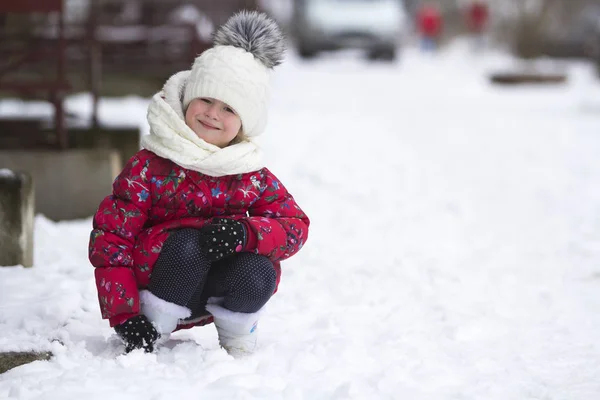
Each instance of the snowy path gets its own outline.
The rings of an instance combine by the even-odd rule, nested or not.
[[[52,349],[56,358],[20,367],[0,376],[0,398],[31,399],[169,399],[173,398],[234,399],[595,399],[600,397],[600,268],[597,263],[600,255],[600,106],[598,81],[592,81],[585,66],[571,65],[569,87],[501,89],[488,86],[484,72],[510,60],[497,54],[476,60],[457,48],[433,60],[408,51],[398,65],[372,65],[344,56],[304,64],[292,57],[276,76],[274,99],[265,145],[272,168],[312,219],[310,239],[302,252],[284,265],[282,284],[261,322],[260,351],[246,360],[234,360],[218,347],[212,326],[178,333],[156,354],[119,355],[122,348],[100,315],[86,249],[91,220],[55,223],[40,217],[36,220],[36,267],[30,270],[0,267],[0,350]],[[144,116],[146,100],[129,102],[128,114]]]

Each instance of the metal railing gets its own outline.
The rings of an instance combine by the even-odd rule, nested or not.
[[[84,72],[87,90],[91,93],[93,100],[91,123],[95,127],[98,123],[97,112],[99,95],[103,77],[115,73],[128,73],[138,75],[166,76],[178,70],[189,68],[195,57],[210,45],[212,29],[221,24],[234,12],[241,9],[257,9],[257,0],[80,0],[81,7],[75,12],[66,6],[73,3],[66,0],[0,0],[0,92],[10,92],[22,97],[44,94],[53,105],[54,111],[53,125],[55,136],[49,145],[64,149],[69,147],[68,127],[65,119],[64,98],[73,87],[71,80],[73,71]],[[31,140],[19,134],[24,143]]]

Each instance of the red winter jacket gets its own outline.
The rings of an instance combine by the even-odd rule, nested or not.
[[[142,150],[131,158],[113,185],[113,193],[102,201],[94,218],[89,247],[89,259],[95,268],[95,275],[102,316],[114,326],[139,313],[139,290],[146,288],[149,283],[153,267],[171,230],[186,227],[200,228],[214,216],[224,216],[244,221],[248,229],[248,242],[245,250],[266,256],[274,263],[278,285],[281,272],[279,262],[295,254],[305,244],[308,234],[309,220],[277,178],[266,167],[254,172],[218,177],[212,177],[180,166],[147,150]],[[211,318],[195,324],[200,325],[212,322]]]

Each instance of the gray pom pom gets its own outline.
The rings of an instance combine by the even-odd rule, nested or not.
[[[285,49],[285,41],[282,33],[279,27],[274,21],[264,14],[254,11],[242,11],[235,14],[215,33],[214,40],[215,45],[235,46],[243,49],[251,53],[263,64],[268,68],[272,68],[278,65],[282,62]]]

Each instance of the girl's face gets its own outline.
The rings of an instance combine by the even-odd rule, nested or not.
[[[226,147],[237,135],[241,129],[241,120],[234,110],[225,103],[212,98],[196,98],[190,102],[186,111],[185,118],[186,123],[200,138],[209,143],[222,148]]]

